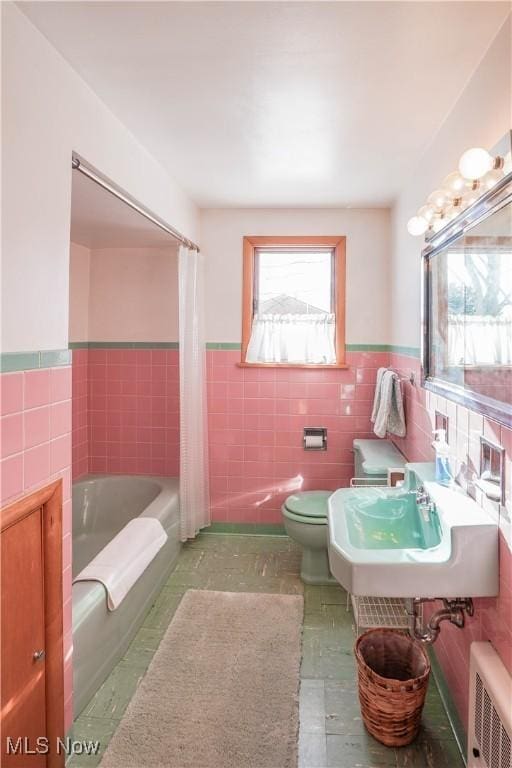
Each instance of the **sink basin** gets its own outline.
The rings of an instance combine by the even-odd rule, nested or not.
[[[441,531],[437,513],[420,508],[416,502],[416,495],[413,491],[403,492],[370,487],[353,489],[352,493],[345,495],[343,508],[346,520],[349,541],[354,548],[373,550],[417,548],[425,549],[438,545],[441,540]]]
[[[331,572],[345,589],[356,596],[407,597],[466,597],[493,596],[498,594],[498,524],[472,500],[460,490],[443,487],[432,481],[432,465],[408,464],[405,489],[366,487],[339,489],[328,500],[329,559]],[[417,502],[415,488],[421,482],[434,505],[433,509]]]

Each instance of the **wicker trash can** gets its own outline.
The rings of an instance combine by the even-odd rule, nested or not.
[[[368,731],[380,742],[387,746],[394,747],[405,746],[413,741],[418,732],[430,674],[430,662],[422,646],[406,634],[390,629],[373,629],[361,635],[354,646],[358,670],[359,696],[363,720]]]

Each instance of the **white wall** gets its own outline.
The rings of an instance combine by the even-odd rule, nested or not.
[[[178,269],[176,248],[125,248],[90,249],[71,243],[70,295],[70,318],[69,341],[133,342],[161,342],[178,341]]]
[[[242,238],[249,235],[345,235],[347,239],[347,302],[346,339],[348,343],[389,343],[389,211],[385,209],[212,209],[201,211],[201,247],[205,254],[207,265],[206,288],[206,318],[207,340],[211,342],[241,342]]]
[[[116,249],[100,249],[91,251],[90,293],[89,306],[89,341],[124,341],[165,342],[178,340],[178,270],[176,249],[139,248],[135,249],[120,248]]]
[[[420,343],[420,254],[422,247],[422,240],[409,235],[406,228],[407,221],[426,200],[429,193],[440,186],[445,176],[457,168],[459,157],[467,149],[473,146],[482,146],[490,150],[512,126],[511,85],[512,60],[511,55],[511,23],[509,17],[470,80],[462,94],[416,167],[410,181],[405,187],[397,200],[392,213],[391,307],[392,311],[390,340],[393,344],[418,347]]]
[[[68,292],[71,180],[71,155],[73,150],[155,213],[192,239],[198,240],[198,213],[196,208],[139,142],[107,108],[18,9],[10,3],[2,3],[2,142],[4,147],[2,177],[2,352],[66,348],[68,341]]]
[[[89,341],[89,308],[91,252],[87,247],[71,242],[70,247],[69,301],[69,341],[80,342]]]

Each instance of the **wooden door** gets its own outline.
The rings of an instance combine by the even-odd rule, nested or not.
[[[62,483],[58,481],[0,510],[1,604],[0,698],[1,706],[0,733],[0,765],[4,768],[56,768],[63,765],[65,754],[58,752],[58,740],[63,738],[63,636],[62,613]]]
[[[1,621],[2,631],[1,654],[2,685],[1,690],[2,730],[2,748],[7,751],[7,738],[13,746],[21,738],[23,747],[18,754],[10,753],[3,756],[2,765],[11,768],[29,764],[35,768],[46,765],[45,754],[29,754],[38,747],[37,739],[46,736],[45,688],[45,653],[43,556],[42,547],[42,509],[40,508],[1,532]]]

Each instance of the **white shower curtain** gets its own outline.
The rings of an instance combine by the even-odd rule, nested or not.
[[[204,323],[204,261],[201,253],[182,246],[179,250],[179,332],[180,376],[180,497],[181,507],[180,516],[181,524],[180,528],[182,541],[195,537],[199,530],[210,524],[210,509],[208,463],[208,438],[206,392],[206,369]]]

